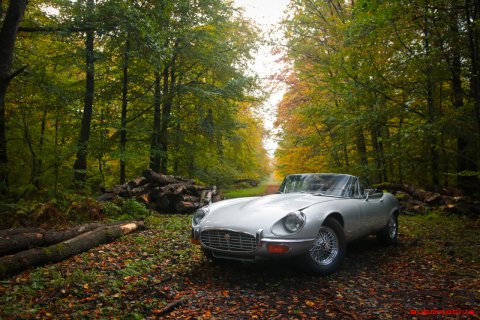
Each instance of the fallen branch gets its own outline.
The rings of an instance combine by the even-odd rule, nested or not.
[[[183,304],[183,299],[179,299],[181,300],[178,300],[168,304],[159,312],[158,311],[158,315],[164,315],[171,312],[172,311],[178,307],[182,304]]]
[[[17,253],[12,255],[5,256],[0,258],[0,279],[16,274],[32,266],[37,266],[53,262],[58,262],[102,244],[109,243],[125,234],[127,234],[144,227],[143,221],[136,221],[125,224],[101,227],[96,229],[79,235],[73,238],[51,246],[42,248],[35,248]]]
[[[0,256],[11,254],[32,248],[33,247],[40,247],[49,246],[72,238],[86,232],[91,231],[100,227],[104,224],[96,223],[91,223],[89,224],[82,225],[63,230],[49,230],[41,228],[28,228],[10,229],[0,232]]]

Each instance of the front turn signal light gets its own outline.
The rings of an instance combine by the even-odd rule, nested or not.
[[[268,253],[279,254],[287,253],[289,250],[289,246],[284,244],[273,244],[271,243],[267,245],[267,249]]]

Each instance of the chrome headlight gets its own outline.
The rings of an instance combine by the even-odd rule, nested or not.
[[[206,207],[198,208],[200,209],[196,210],[193,216],[192,221],[193,226],[198,226],[202,219],[209,213],[209,209],[207,205]]]
[[[296,211],[298,212],[293,212],[288,214],[284,219],[283,221],[285,229],[289,232],[292,233],[299,231],[304,225],[305,223],[305,218],[303,214],[303,213]]]

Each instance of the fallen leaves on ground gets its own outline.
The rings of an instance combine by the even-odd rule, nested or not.
[[[476,221],[447,217],[400,217],[401,229],[398,246],[380,247],[373,236],[350,243],[346,258],[342,267],[337,273],[323,277],[306,275],[287,262],[268,261],[251,264],[232,262],[214,264],[205,258],[198,247],[190,244],[190,216],[166,215],[150,219],[150,229],[124,237],[116,242],[101,246],[57,264],[30,270],[8,280],[0,282],[0,319],[60,318],[65,319],[89,318],[94,319],[156,319],[160,318],[183,319],[381,319],[466,319],[479,318],[480,275],[479,262],[480,225]],[[413,311],[440,310],[473,310],[475,315],[418,315]]]

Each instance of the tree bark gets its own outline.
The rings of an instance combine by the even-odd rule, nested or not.
[[[174,53],[171,60],[170,65],[165,68],[163,72],[163,94],[162,115],[160,137],[160,142],[162,147],[162,151],[160,155],[161,160],[160,163],[160,172],[166,174],[168,166],[168,154],[169,134],[168,130],[170,126],[171,116],[173,104],[174,95],[176,83],[176,66],[177,53],[176,51],[179,45],[179,40],[177,39],[174,45]]]
[[[437,147],[437,139],[433,127],[435,123],[436,113],[436,109],[434,97],[435,82],[434,80],[432,60],[431,54],[430,39],[429,19],[427,14],[428,8],[425,8],[424,47],[425,45],[426,64],[427,64],[425,73],[427,78],[426,88],[427,98],[427,105],[426,107],[428,124],[432,126],[432,128],[426,137],[427,149],[429,153],[431,183],[436,186],[440,186],[439,173],[439,155]]]
[[[364,128],[359,128],[357,131],[356,140],[355,140],[357,152],[359,157],[359,161],[362,166],[368,166],[368,162],[367,155],[365,140],[363,129]]]
[[[84,107],[80,133],[77,147],[76,160],[73,165],[75,182],[83,183],[86,181],[87,173],[86,174],[87,166],[88,144],[89,140],[92,115],[93,111],[94,89],[94,32],[91,28],[86,34],[85,44],[86,50],[86,84],[84,100]],[[94,0],[87,0],[87,9],[88,21],[87,23],[90,27],[92,23],[91,18],[93,14],[94,6]]]
[[[154,96],[154,110],[153,129],[151,138],[150,161],[150,167],[153,171],[158,172],[160,171],[160,164],[161,160],[160,155],[162,151],[160,144],[160,138],[161,116],[161,98],[160,85],[161,79],[160,72],[157,70],[155,73]]]
[[[168,67],[166,67],[163,72],[163,94],[162,114],[160,134],[160,143],[162,149],[160,155],[160,167],[159,171],[166,174],[167,172],[168,150],[168,142],[169,138],[168,129],[170,123],[170,119],[172,106],[172,96],[171,92],[172,88],[171,83],[173,84],[173,79],[170,84],[170,71]],[[173,70],[172,73],[173,76]]]
[[[67,229],[68,230],[48,230],[40,228],[20,228],[19,230],[11,229],[0,233],[0,256],[10,254],[29,249],[33,247],[40,247],[52,245],[72,238],[81,234],[98,228],[102,226],[102,224],[96,223],[92,223]]]
[[[13,56],[18,28],[27,6],[29,0],[17,0],[15,1],[10,1],[0,32],[0,193],[5,194],[8,190],[8,161],[7,152],[6,129],[5,97],[9,83],[18,72],[11,73],[11,71],[13,60]]]
[[[126,146],[127,139],[126,134],[127,116],[128,100],[127,96],[128,92],[128,70],[129,62],[130,48],[129,33],[127,33],[127,39],[125,45],[124,53],[123,58],[123,63],[122,96],[121,126],[120,139],[120,149],[121,153],[120,164],[120,184],[125,183],[126,179],[126,162],[125,158]]]
[[[16,274],[32,266],[37,266],[53,262],[58,262],[72,256],[88,250],[96,246],[110,242],[124,235],[132,232],[143,227],[143,221],[127,223],[122,225],[109,226],[98,228],[92,231],[84,233],[76,237],[60,243],[44,248],[36,248],[20,252],[16,254],[2,257],[0,259],[0,279]]]
[[[465,0],[466,21],[469,41],[469,47],[471,62],[471,73],[470,78],[471,96],[472,96],[476,112],[477,124],[480,130],[480,51],[480,29],[479,25],[480,7],[480,1],[476,0]]]

